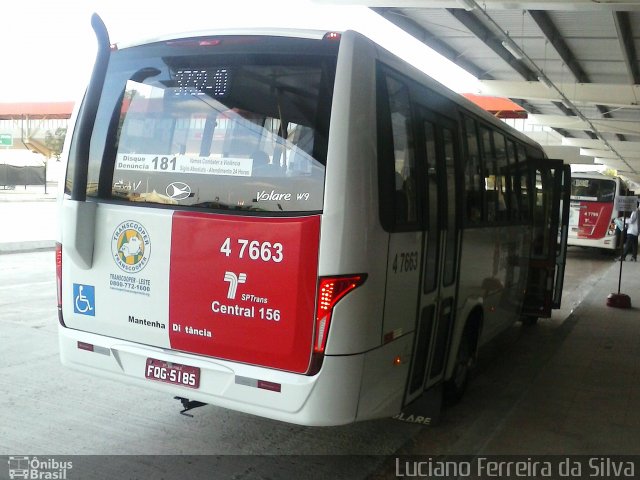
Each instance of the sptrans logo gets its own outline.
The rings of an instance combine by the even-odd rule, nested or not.
[[[245,284],[247,277],[247,273],[241,273],[237,275],[235,273],[227,271],[224,276],[224,281],[229,283],[229,287],[227,297],[229,299],[235,299],[238,284]]]
[[[144,226],[135,221],[126,221],[117,226],[113,234],[111,243],[113,259],[122,270],[128,273],[136,273],[140,271],[145,267],[149,260],[151,248],[150,238],[148,233]]]

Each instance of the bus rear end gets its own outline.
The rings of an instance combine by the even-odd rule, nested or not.
[[[318,265],[330,112],[338,46],[335,40],[249,35],[228,35],[170,39],[110,51],[93,117],[82,112],[91,109],[90,86],[70,143],[65,191],[60,201],[62,228],[57,254],[61,357],[64,364],[83,370],[154,387],[176,396],[301,424],[338,424],[354,421],[359,383],[348,380],[362,368],[358,361],[322,362],[331,313],[337,301],[364,282],[366,275],[339,275],[334,278],[319,277]],[[328,377],[332,388],[321,387]],[[323,403],[332,407],[321,415]],[[317,375],[320,368],[330,373]]]
[[[613,220],[618,216],[618,212],[614,211],[614,198],[620,194],[620,183],[619,179],[598,174],[583,174],[577,173],[572,176],[571,187],[571,198],[569,224],[568,245],[613,249],[617,247],[617,233],[616,226]]]

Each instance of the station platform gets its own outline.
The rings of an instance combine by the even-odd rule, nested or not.
[[[488,456],[591,455],[640,455],[640,262],[623,262],[620,292],[629,295],[632,307],[627,309],[606,306],[609,293],[617,293],[621,264],[606,256],[608,263],[589,291],[583,292],[580,302],[563,318],[540,319],[535,326],[521,326],[518,322],[504,340],[487,355],[491,357],[483,366],[481,354],[476,374],[461,402],[445,411],[438,425],[424,430],[404,445],[396,454],[420,459],[426,457],[451,458]],[[392,478],[394,466],[390,464],[371,478]]]
[[[11,190],[0,189],[0,217],[2,221],[2,229],[0,229],[0,254],[30,251],[54,248],[57,235],[57,210],[56,206],[57,184],[49,184],[45,192],[44,186],[30,187],[18,186]]]

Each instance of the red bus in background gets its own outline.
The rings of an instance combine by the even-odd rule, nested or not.
[[[615,197],[627,194],[627,185],[618,177],[613,177],[595,172],[591,173],[573,172],[571,183],[571,197],[569,224],[568,245],[600,248],[614,250],[618,244],[618,232],[614,221],[621,213],[614,210]]]

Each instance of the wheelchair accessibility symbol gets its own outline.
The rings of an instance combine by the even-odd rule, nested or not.
[[[74,312],[84,315],[95,316],[95,287],[91,285],[74,284],[73,285],[74,308]]]

